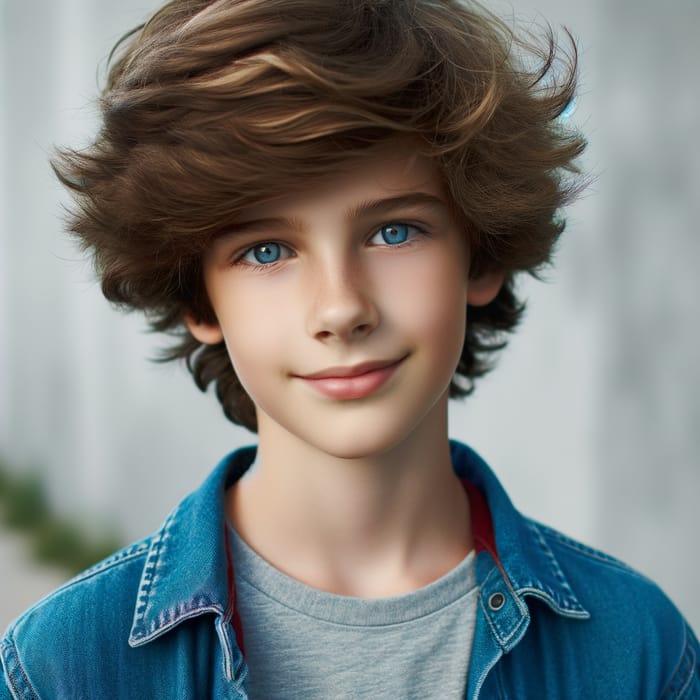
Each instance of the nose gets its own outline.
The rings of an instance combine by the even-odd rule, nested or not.
[[[313,337],[324,342],[335,340],[347,342],[359,339],[371,334],[378,325],[379,315],[369,283],[356,261],[350,260],[325,264],[314,271],[312,283],[313,289],[311,296],[313,301],[309,309],[308,330]]]

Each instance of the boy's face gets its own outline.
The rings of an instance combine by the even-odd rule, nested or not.
[[[206,288],[218,322],[211,325],[188,320],[190,331],[202,342],[212,344],[224,339],[235,371],[256,406],[260,440],[299,440],[328,454],[348,458],[382,453],[411,436],[420,426],[441,424],[446,412],[449,385],[464,345],[466,303],[485,304],[495,296],[503,279],[499,273],[468,281],[469,253],[466,233],[454,220],[435,165],[402,143],[373,150],[363,159],[347,162],[341,170],[307,192],[244,210],[231,234],[216,240],[203,261]]]

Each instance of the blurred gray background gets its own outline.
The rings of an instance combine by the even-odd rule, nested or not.
[[[660,583],[697,629],[700,625],[700,550],[700,397],[699,262],[700,178],[699,1],[681,0],[665,3],[640,0],[521,0],[486,4],[528,25],[548,20],[554,27],[568,26],[580,44],[581,88],[573,121],[590,138],[584,166],[599,175],[583,199],[571,208],[556,264],[544,283],[522,281],[530,306],[525,323],[502,356],[498,368],[465,403],[453,406],[451,434],[472,444],[492,464],[522,511],[623,559]],[[46,482],[52,506],[79,518],[86,528],[114,528],[125,541],[155,530],[175,502],[195,486],[224,454],[255,437],[225,421],[214,398],[199,394],[183,367],[149,364],[159,344],[139,317],[118,315],[102,298],[90,266],[62,231],[61,204],[68,201],[49,172],[48,157],[54,145],[86,145],[96,128],[95,100],[109,49],[122,33],[145,18],[159,3],[151,0],[0,0],[0,457],[18,473],[37,470]],[[15,539],[4,548],[0,532],[0,626],[61,577],[50,572],[31,587],[19,566],[32,566]]]

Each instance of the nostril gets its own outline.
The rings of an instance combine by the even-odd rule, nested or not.
[[[347,341],[351,339],[356,340],[372,333],[378,322],[378,312],[371,300],[365,294],[359,294],[354,287],[351,293],[334,293],[326,292],[309,311],[309,322],[308,329],[311,335],[320,341],[329,341],[335,337]]]

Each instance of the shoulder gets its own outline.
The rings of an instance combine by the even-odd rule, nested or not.
[[[533,521],[529,521],[530,528],[542,538],[556,559],[570,585],[583,606],[594,616],[606,614],[623,615],[644,609],[647,617],[651,615],[659,622],[680,622],[682,618],[673,604],[656,583],[620,560],[604,552],[576,540],[554,529]]]
[[[196,697],[198,688],[214,679],[217,683],[234,672],[233,659],[239,656],[225,623],[230,593],[225,533],[224,494],[227,485],[246,470],[254,458],[254,448],[244,448],[224,457],[196,491],[189,494],[171,511],[158,532],[123,549],[84,572],[37,603],[11,624],[0,643],[0,656],[6,684],[21,698],[56,697]]]
[[[699,648],[695,636],[680,612],[658,585],[620,560],[534,521],[528,521],[529,526],[556,561],[567,584],[590,615],[588,619],[566,626],[578,642],[576,648],[594,668],[611,670],[612,685],[607,690],[612,691],[615,683],[620,683],[620,689],[629,687],[631,675],[647,689],[658,688],[659,696],[650,692],[648,696],[673,698],[700,698],[700,673],[698,665]],[[619,697],[613,691],[607,697]]]
[[[28,609],[9,626],[0,644],[0,653],[7,682],[19,692],[20,688],[26,688],[22,697],[39,697],[39,691],[30,687],[36,678],[44,683],[49,679],[68,679],[84,675],[86,664],[100,664],[97,658],[88,658],[87,650],[103,650],[111,655],[128,653],[128,639],[141,577],[152,540],[147,538],[124,548],[66,583]]]
[[[120,609],[127,605],[133,610],[136,595],[144,565],[153,538],[149,537],[134,543],[122,549],[78,575],[39,601],[23,613],[8,629],[8,636],[22,635],[35,629],[58,624],[72,626],[86,622],[87,615],[93,622],[109,612],[103,609],[105,603],[109,602],[112,609]],[[91,607],[91,604],[102,604],[100,608]]]

